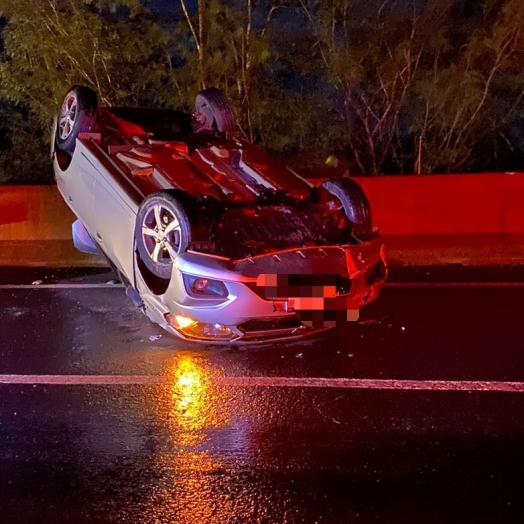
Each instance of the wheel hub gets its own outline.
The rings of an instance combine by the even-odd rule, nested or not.
[[[178,253],[179,247],[177,240],[181,233],[180,223],[177,217],[168,209],[160,205],[156,205],[151,210],[144,221],[143,228],[143,236],[146,247],[148,239],[151,247],[148,249],[149,255],[154,262],[171,262]],[[169,259],[164,255],[167,251]]]
[[[71,94],[66,98],[63,104],[61,113],[61,117],[59,121],[59,130],[61,140],[66,140],[70,135],[72,133],[77,111],[77,100],[75,95]]]

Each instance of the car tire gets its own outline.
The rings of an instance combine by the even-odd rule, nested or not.
[[[220,132],[234,132],[237,128],[235,117],[233,112],[228,102],[222,93],[217,88],[208,88],[198,93],[195,102],[195,113],[196,131],[209,131],[215,129]]]
[[[68,92],[62,104],[56,128],[56,143],[58,148],[70,154],[74,152],[77,137],[80,133],[92,131],[95,123],[95,114],[98,106],[97,95],[93,90],[83,86],[74,86]]]
[[[353,236],[360,238],[370,235],[372,231],[372,222],[371,207],[367,197],[361,186],[352,179],[347,178],[341,179],[331,179],[324,182],[322,186],[326,191],[339,200],[343,208]]]
[[[163,191],[150,194],[142,203],[137,214],[135,233],[136,248],[142,261],[151,273],[160,279],[170,279],[174,259],[186,250],[192,239],[192,230],[190,220],[180,201],[168,192]]]

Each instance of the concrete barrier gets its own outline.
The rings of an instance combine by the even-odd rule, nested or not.
[[[509,234],[524,233],[524,173],[489,173],[485,174],[362,177],[354,177],[363,188],[371,203],[374,223],[383,235],[447,235],[484,234]],[[322,170],[322,178],[310,179],[319,184],[329,174],[329,170]]]
[[[73,267],[106,267],[105,257],[85,254],[76,250],[73,245],[71,227],[75,217],[63,200],[55,186],[0,186],[0,266]]]
[[[470,175],[444,175],[361,177],[355,178],[367,194],[372,206],[374,223],[383,235],[456,235],[479,234],[524,234],[524,173],[491,173]],[[71,238],[71,224],[76,219],[63,200],[55,186],[1,186],[0,191],[0,240],[9,241],[65,240]]]
[[[63,200],[56,186],[0,186],[0,241],[31,241],[64,240],[72,238],[71,227],[75,217]]]

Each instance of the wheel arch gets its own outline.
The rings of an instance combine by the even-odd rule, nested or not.
[[[343,178],[341,179],[328,179],[322,183],[322,188],[332,196],[338,199],[342,205],[345,214],[353,235],[357,237],[367,237],[373,232],[371,206],[368,197],[360,185],[353,178]]]

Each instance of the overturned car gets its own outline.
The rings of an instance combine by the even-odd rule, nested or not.
[[[360,308],[376,298],[387,275],[385,249],[372,223],[369,203],[360,186],[350,178],[328,180],[317,187],[248,141],[237,127],[232,110],[221,93],[212,87],[197,94],[193,115],[182,111],[98,106],[96,93],[85,87],[75,86],[68,92],[56,118],[52,144],[53,169],[60,193],[78,219],[73,225],[74,246],[87,253],[102,253],[126,286],[128,296],[152,321],[184,339],[212,343],[249,343],[300,338],[358,318]]]

